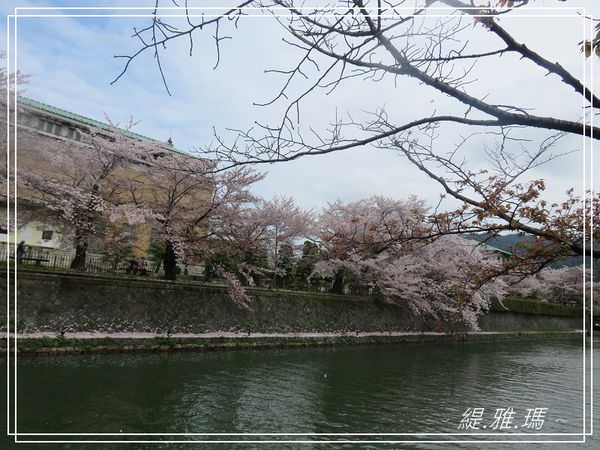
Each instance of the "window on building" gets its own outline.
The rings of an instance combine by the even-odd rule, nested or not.
[[[7,234],[7,228],[4,226],[0,225],[0,234]]]
[[[94,232],[90,238],[88,248],[92,252],[101,252],[103,248],[102,245],[102,237],[104,237],[106,231],[105,226],[102,222],[94,222]]]
[[[42,233],[42,240],[47,241],[52,240],[53,234],[53,230],[43,230]]]
[[[150,231],[150,240],[153,241],[160,241],[162,236],[160,230],[154,227],[152,227]]]
[[[49,133],[53,133],[54,124],[52,122],[46,121],[44,125],[44,131],[48,132]]]
[[[129,244],[133,244],[134,240],[134,226],[129,224],[124,224],[122,228],[122,231],[127,243]]]

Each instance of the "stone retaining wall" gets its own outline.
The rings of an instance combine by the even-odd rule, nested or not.
[[[224,286],[182,283],[141,279],[115,278],[83,274],[40,272],[20,270],[18,276],[18,328],[20,332],[50,331],[55,333],[61,331],[142,332],[201,333],[209,331],[283,332],[398,331],[422,331],[405,309],[373,298],[259,289],[249,289],[251,311],[232,302]],[[553,308],[550,315],[519,313],[519,301],[510,312],[498,307],[480,320],[482,330],[541,331],[563,331],[581,328],[581,317],[565,308],[565,316],[561,316],[561,310]],[[0,286],[6,289],[6,279],[1,279]]]

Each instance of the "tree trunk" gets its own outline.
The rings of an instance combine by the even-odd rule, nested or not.
[[[341,268],[336,273],[334,279],[333,285],[331,289],[330,288],[330,293],[343,294],[344,280],[344,270],[345,269]]]
[[[83,243],[77,244],[75,252],[75,256],[71,263],[70,268],[78,270],[84,270],[85,268],[87,248],[88,246],[87,242]]]
[[[165,272],[165,279],[170,280],[176,280],[177,274],[177,258],[174,249],[173,244],[169,241],[167,241],[165,247],[165,253],[163,259],[163,264]]]
[[[154,272],[154,273],[158,273],[160,269],[160,267],[163,263],[164,256],[162,256],[158,261],[158,262],[155,267]]]

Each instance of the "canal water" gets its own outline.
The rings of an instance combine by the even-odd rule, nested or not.
[[[582,433],[583,361],[581,340],[557,340],[457,344],[419,344],[197,353],[123,354],[44,357],[20,357],[18,364],[18,431],[24,433],[412,433],[461,433],[461,419],[481,417],[468,432],[503,433],[499,436],[478,439],[566,439],[562,436],[509,436],[510,433]],[[213,445],[209,448],[482,448],[484,444],[328,444],[228,444]],[[69,444],[53,443],[42,448],[191,448],[182,444]],[[411,436],[322,436],[317,439],[405,440]],[[543,421],[539,430],[525,427],[527,411],[537,409]],[[245,437],[199,436],[174,436],[170,440],[217,439],[249,439]],[[316,439],[308,435],[281,437],[260,436],[253,439]],[[474,439],[470,437],[427,435],[424,439]],[[547,444],[536,448],[567,448],[565,444]],[[596,372],[600,371],[600,352],[595,350]],[[17,448],[7,440],[2,440],[0,448]],[[489,444],[489,448],[514,448],[507,444]],[[139,436],[128,439],[154,440],[162,437]],[[23,439],[51,439],[43,436],[23,436]],[[583,448],[599,448],[597,439]],[[63,439],[82,439],[86,437],[64,436]],[[1,420],[6,424],[6,412],[3,408]],[[6,386],[6,372],[0,380]],[[38,448],[21,444],[18,448]]]

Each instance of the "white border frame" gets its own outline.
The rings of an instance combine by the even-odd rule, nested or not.
[[[216,443],[276,443],[285,444],[289,443],[388,444],[413,443],[479,443],[483,444],[506,443],[586,443],[586,436],[593,436],[593,288],[590,293],[591,303],[589,323],[590,331],[590,422],[589,431],[586,431],[586,396],[587,392],[586,353],[586,332],[583,333],[583,433],[17,433],[17,332],[14,333],[14,398],[10,394],[10,277],[11,263],[7,253],[7,390],[7,436],[14,436],[14,443],[168,443],[191,444]],[[581,440],[401,440],[131,440],[19,440],[18,436],[416,436],[580,436]],[[16,234],[17,226],[17,103],[18,82],[16,74],[18,66],[17,43],[18,17],[120,17],[153,18],[153,14],[32,14],[26,11],[139,11],[153,11],[155,7],[14,7],[14,14],[7,15],[6,25],[7,51],[7,73],[10,77],[10,28],[12,18],[14,34],[14,103],[13,107],[14,123],[14,148],[12,160],[14,164],[14,182],[12,191],[14,198],[14,229]],[[594,34],[592,27],[586,32],[586,7],[527,7],[520,10],[567,11],[577,11],[583,14],[583,41],[587,37],[591,40]],[[11,161],[8,149],[10,141],[10,117],[11,107],[9,81],[7,77],[6,91],[7,95],[7,173],[10,173]],[[223,7],[177,7],[158,7],[166,11],[222,10],[235,8]],[[583,175],[582,180],[583,198],[586,198],[587,177],[586,164],[586,136],[583,136]],[[10,204],[11,192],[9,178],[7,176],[7,237],[10,238],[11,211]],[[17,331],[17,278],[16,261],[14,261],[14,330]],[[590,135],[590,199],[592,201],[594,192],[593,175],[593,139]],[[222,14],[158,14],[159,17],[201,17],[210,18],[222,16]],[[268,14],[247,14],[240,17],[289,17],[290,14]],[[557,14],[547,15],[527,14],[519,17],[576,17],[572,15]],[[14,400],[14,433],[10,427],[10,401]],[[586,319],[586,295],[584,282],[583,307],[583,326],[585,331]],[[456,8],[442,7],[429,7],[428,10],[456,12]],[[586,60],[583,55],[583,83],[585,87],[587,71]],[[593,93],[593,64],[590,64],[591,83],[590,88]],[[430,18],[449,17],[452,14],[433,14]],[[405,10],[415,11],[409,7],[397,7],[394,12]],[[243,9],[260,11],[265,8],[250,7]],[[594,261],[590,252],[592,279]],[[590,114],[589,124],[593,126],[594,115]],[[584,208],[583,230],[585,235],[585,219],[586,209]],[[299,7],[298,10],[312,10],[312,7]],[[468,7],[463,9],[481,10],[481,8]],[[586,257],[584,241],[583,266]],[[482,14],[474,17],[487,17],[490,15]],[[590,250],[594,247],[592,235]],[[332,10],[348,10],[341,7]],[[584,115],[583,124],[588,124]],[[285,8],[269,8],[274,9],[288,10]],[[19,14],[22,9],[26,14]],[[327,14],[321,17],[332,16]]]

